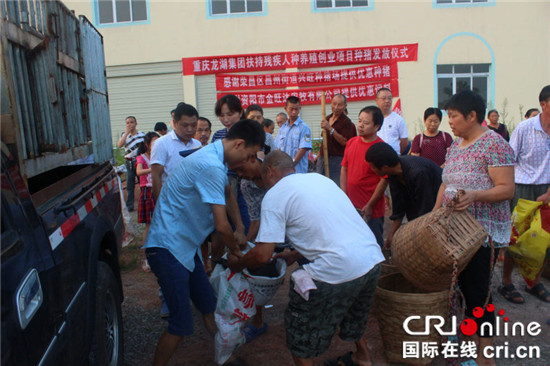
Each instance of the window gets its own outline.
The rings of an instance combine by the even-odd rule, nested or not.
[[[119,23],[128,23],[144,21],[148,21],[147,0],[95,0],[97,4],[98,24],[103,25]]]
[[[495,5],[495,0],[433,0],[433,6],[437,8],[460,7],[483,6]]]
[[[438,108],[444,109],[451,96],[463,90],[471,90],[481,95],[487,104],[489,73],[490,64],[462,64],[448,65],[437,65],[437,82]]]
[[[369,8],[369,0],[313,0],[314,4],[315,10],[348,10],[365,8]]]
[[[211,15],[247,14],[252,13],[263,13],[264,9],[263,0],[211,0]]]
[[[437,4],[455,4],[474,3],[486,3],[489,1],[487,0],[436,0]]]

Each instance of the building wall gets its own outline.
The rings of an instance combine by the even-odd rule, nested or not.
[[[491,0],[481,6],[458,6],[442,7],[435,5],[435,0],[395,1],[371,0],[372,10],[312,12],[312,1],[304,0],[285,1],[277,0],[264,0],[264,14],[256,16],[224,16],[216,18],[209,15],[208,0],[184,1],[148,1],[149,18],[146,24],[105,26],[98,26],[93,4],[95,0],[79,1],[65,1],[69,8],[92,19],[104,37],[108,70],[144,64],[151,65],[168,62],[179,65],[179,80],[183,86],[171,94],[174,98],[169,101],[174,105],[182,99],[197,106],[200,113],[215,122],[214,129],[222,127],[214,116],[215,88],[213,75],[193,77],[181,75],[181,57],[189,57],[376,46],[413,43],[419,43],[418,61],[399,63],[399,86],[402,110],[411,136],[419,132],[424,109],[435,104],[437,97],[436,64],[491,63],[488,97],[488,106],[502,110],[503,104],[507,102],[508,122],[516,123],[520,118],[519,108],[538,107],[538,92],[550,79],[550,69],[547,65],[550,54],[550,24],[547,20],[550,13],[550,2],[530,0],[518,2]],[[127,81],[113,82],[109,71],[112,118],[120,118],[114,112],[120,109],[117,98],[124,98],[129,105],[134,100],[117,95]],[[320,106],[303,107],[303,117],[313,128],[313,137],[319,135]],[[171,109],[166,102],[160,109],[147,117],[153,120],[165,120],[166,112]],[[350,117],[356,122],[358,109],[373,102],[355,102],[350,107]],[[266,116],[272,119],[279,110],[266,110]],[[135,105],[149,98],[136,96]],[[136,94],[147,93],[147,88],[137,89]],[[448,124],[444,118],[443,129]],[[118,129],[118,119],[113,128]]]
[[[136,117],[138,124],[138,129],[144,132],[152,131],[156,122],[163,121],[170,127],[170,112],[177,104],[183,100],[183,89],[181,69],[181,62],[177,61],[111,66],[107,66],[108,87],[112,135],[115,143],[125,129],[125,118],[131,115]]]

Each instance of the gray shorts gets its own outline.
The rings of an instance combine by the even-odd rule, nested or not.
[[[307,359],[317,357],[328,349],[334,335],[340,326],[339,337],[345,341],[356,341],[360,340],[365,331],[371,304],[374,297],[381,267],[379,263],[366,274],[354,280],[335,285],[313,280],[318,289],[309,292],[309,301],[305,301],[294,289],[294,284],[291,279],[289,295],[289,303],[285,313],[285,322],[287,341],[287,345],[292,354],[298,357]]]

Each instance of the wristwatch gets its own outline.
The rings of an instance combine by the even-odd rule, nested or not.
[[[334,135],[333,134],[335,130],[333,127],[330,132],[330,135]]]

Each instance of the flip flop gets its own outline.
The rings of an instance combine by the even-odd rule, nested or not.
[[[548,299],[549,296],[550,298],[550,294],[546,289],[543,284],[539,282],[539,283],[534,286],[530,289],[526,287],[525,286],[525,291],[535,296],[542,301],[546,302],[550,302]]]
[[[498,291],[504,298],[510,302],[517,304],[523,304],[525,301],[523,297],[516,289],[513,284],[509,284],[509,285],[499,287]]]
[[[334,359],[328,361],[323,364],[326,366],[356,366],[356,362],[355,364],[352,359],[352,355],[353,353],[351,351],[347,353]]]
[[[254,339],[267,331],[268,325],[264,322],[262,327],[258,328],[251,324],[246,325],[243,329],[243,333],[245,337],[247,343],[251,342]]]

